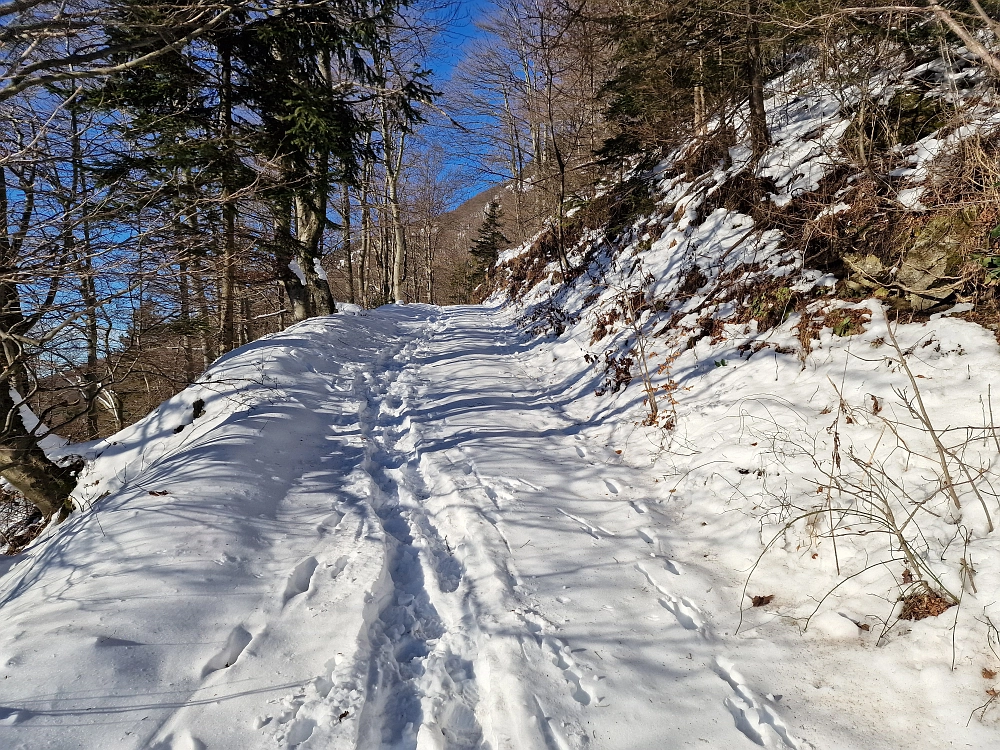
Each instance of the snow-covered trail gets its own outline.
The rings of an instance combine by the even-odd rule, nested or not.
[[[757,609],[742,635],[734,636],[743,571],[720,566],[717,553],[737,532],[689,502],[675,502],[674,487],[633,443],[643,437],[631,417],[589,413],[590,373],[578,360],[555,360],[563,349],[527,339],[511,309],[411,305],[310,321],[236,351],[150,417],[97,446],[83,485],[88,508],[0,570],[0,748],[156,748],[160,750],[303,748],[431,750],[702,747],[717,748],[889,748],[916,729],[871,709],[870,695],[902,687],[883,674],[865,684],[851,682],[867,656],[818,639],[806,644],[796,629]]]
[[[672,557],[660,536],[672,519],[655,503],[650,503],[653,475],[624,465],[621,455],[596,437],[600,426],[571,419],[560,400],[571,391],[567,383],[543,379],[537,350],[523,345],[510,321],[482,307],[447,310],[397,382],[409,418],[408,461],[419,466],[422,507],[466,571],[454,597],[439,606],[449,636],[463,642],[462,658],[474,666],[479,718],[493,747],[662,747],[664,741],[776,747],[807,748],[785,723],[774,703],[756,694],[738,672],[691,592],[699,588],[698,576]],[[423,718],[449,737],[446,695],[431,696]],[[469,746],[443,742],[440,747]]]

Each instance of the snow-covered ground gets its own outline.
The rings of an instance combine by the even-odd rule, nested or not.
[[[993,685],[980,671],[999,667],[985,622],[1000,580],[1000,548],[984,530],[980,508],[966,501],[962,516],[938,500],[915,522],[931,536],[927,549],[940,554],[942,528],[974,530],[968,543],[955,542],[929,564],[964,601],[941,616],[881,629],[895,607],[902,561],[848,579],[887,548],[843,531],[837,577],[828,528],[800,521],[762,558],[745,593],[775,598],[753,609],[743,590],[755,561],[800,495],[823,485],[813,457],[830,449],[834,419],[844,455],[896,446],[878,461],[915,492],[932,481],[932,463],[913,434],[906,457],[874,416],[869,395],[898,412],[891,387],[909,383],[871,345],[886,334],[877,313],[863,335],[825,338],[806,362],[769,349],[747,359],[721,344],[690,349],[672,363],[680,387],[674,431],[642,426],[641,389],[595,397],[600,373],[584,361],[588,330],[581,326],[558,339],[531,338],[510,307],[407,306],[313,320],[235,351],[150,417],[97,446],[79,490],[86,508],[0,568],[0,748],[159,748],[163,750],[281,748],[753,748],[994,748],[999,708],[968,719]],[[942,317],[925,326],[901,326],[896,335],[904,347],[933,338],[909,364],[927,385],[923,400],[941,427],[983,422],[988,382],[1000,383],[1000,355],[991,334],[969,323]],[[996,458],[993,436],[982,434],[964,454]],[[978,571],[978,594],[959,580],[960,554]],[[842,584],[804,628],[820,597]]]

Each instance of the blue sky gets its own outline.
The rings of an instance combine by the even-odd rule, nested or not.
[[[474,23],[490,5],[486,0],[460,0],[455,6],[454,15],[455,17],[444,34],[435,56],[430,61],[431,66],[434,70],[437,78],[444,79],[448,77],[453,67],[461,58],[463,51],[463,45],[480,34]]]
[[[433,47],[427,65],[433,72],[432,81],[439,91],[446,92],[454,68],[461,60],[469,44],[483,35],[474,24],[487,13],[491,5],[490,0],[460,0],[449,9],[450,22]],[[487,178],[470,164],[471,151],[468,144],[463,144],[461,134],[450,128],[443,129],[429,126],[423,132],[427,142],[442,145],[450,158],[445,161],[456,171],[464,173],[470,181],[468,187],[464,189],[456,199],[455,206],[486,189],[496,181]]]

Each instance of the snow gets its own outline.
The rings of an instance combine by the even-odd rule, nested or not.
[[[40,436],[39,443],[43,450],[57,452],[67,444],[67,440],[49,430],[48,426],[42,424],[35,413],[31,409],[29,405],[14,388],[10,388],[10,395],[14,403],[18,405],[18,412],[27,431]]]
[[[636,426],[643,409],[635,388],[605,398],[593,395],[595,372],[581,360],[582,327],[559,339],[525,337],[512,308],[410,306],[312,320],[234,352],[148,418],[94,447],[80,498],[85,508],[9,563],[0,583],[0,651],[5,676],[0,729],[4,747],[239,748],[473,748],[722,746],[784,748],[989,746],[996,717],[964,723],[982,699],[981,667],[995,664],[978,618],[994,609],[991,595],[966,593],[956,637],[957,670],[951,671],[951,616],[899,626],[878,646],[879,619],[892,610],[893,571],[887,565],[841,587],[804,628],[819,596],[836,583],[828,537],[797,550],[794,530],[761,561],[747,592],[776,594],[771,605],[741,612],[743,585],[771,530],[776,497],[816,492],[811,458],[788,448],[812,439],[817,457],[829,449],[833,376],[850,408],[860,410],[871,392],[894,410],[892,387],[906,384],[869,345],[884,330],[876,322],[859,338],[825,336],[804,371],[794,356],[761,354],[745,360],[722,344],[688,350],[672,367],[682,385],[675,448],[667,449],[662,431]],[[911,365],[928,378],[924,398],[942,426],[976,421],[987,384],[1000,378],[1000,353],[990,334],[962,320],[943,318],[898,330],[903,347],[933,336],[942,351],[927,346]],[[969,503],[960,522],[976,532],[969,546],[983,593],[997,589],[1000,553]],[[865,456],[876,443],[878,422],[860,416],[840,437]],[[846,535],[838,552],[845,567],[882,549]],[[910,456],[918,488],[928,465]],[[855,356],[868,360],[844,377],[844,363]],[[977,443],[969,449],[991,458],[994,451]],[[786,324],[770,340],[791,335]]]
[[[292,271],[299,280],[301,284],[306,285],[306,279],[303,271],[297,259],[294,258],[288,262],[288,268]]]

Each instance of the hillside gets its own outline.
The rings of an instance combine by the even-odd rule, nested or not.
[[[491,277],[492,295],[483,306],[388,305],[368,312],[349,304],[223,355],[197,382],[135,424],[104,440],[51,450],[87,460],[74,496],[79,510],[0,566],[0,746],[15,748],[404,748],[425,750],[708,747],[790,749],[991,747],[996,744],[1000,666],[998,437],[991,388],[1000,382],[991,242],[996,239],[986,171],[995,135],[990,82],[960,55],[879,72],[850,99],[837,98],[805,59],[768,85],[772,146],[755,161],[741,127],[641,162],[568,211],[566,223],[506,252]],[[853,147],[874,141],[871,104],[897,114],[875,160],[858,168]],[[969,105],[960,124],[919,103],[947,88]]]

